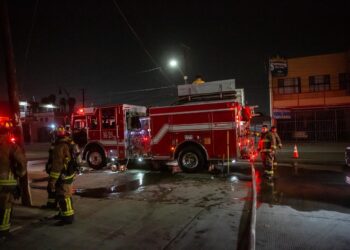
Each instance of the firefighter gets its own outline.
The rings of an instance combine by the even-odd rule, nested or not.
[[[57,209],[56,192],[55,194],[56,187],[54,191],[50,189],[49,182],[47,188],[48,195],[48,199],[46,205],[42,206],[42,208],[53,209]],[[53,150],[54,150],[56,139],[55,141],[56,137],[55,135],[53,141],[51,144],[49,150],[49,155],[48,160],[45,167],[46,173],[49,175],[51,171],[52,167]]]
[[[265,175],[265,176],[269,177],[273,177],[273,159],[276,148],[276,142],[275,138],[272,133],[268,131],[268,129],[267,125],[263,125],[262,128],[261,132],[261,136],[258,145],[258,150],[260,153],[261,158]]]
[[[2,240],[6,239],[9,235],[10,223],[10,219],[12,211],[12,207],[14,199],[19,199],[20,191],[18,184],[16,179],[25,176],[26,172],[26,161],[24,153],[22,149],[12,141],[9,135],[9,130],[10,128],[0,123],[0,237]]]
[[[280,138],[277,132],[277,128],[274,126],[272,126],[270,130],[270,131],[273,135],[275,138],[276,143],[279,149],[282,149],[282,143]],[[276,151],[274,155],[273,164],[274,168],[278,167],[277,166]]]
[[[72,224],[74,220],[74,211],[72,203],[72,192],[73,194],[72,186],[75,176],[78,170],[78,162],[76,158],[79,153],[79,151],[76,145],[71,138],[67,135],[64,127],[58,127],[56,133],[56,140],[53,146],[52,153],[52,165],[49,171],[48,193],[55,194],[55,202],[57,202],[60,211],[58,215],[55,216],[55,218],[60,220],[55,224],[59,226],[67,224]]]
[[[201,85],[206,82],[204,81],[202,76],[201,75],[197,75],[194,81],[193,82],[194,85]]]

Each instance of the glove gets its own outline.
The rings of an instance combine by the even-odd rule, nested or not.
[[[49,183],[47,189],[49,192],[54,193],[56,192],[55,188],[55,184],[53,183]]]
[[[48,175],[50,173],[51,165],[48,161],[45,166],[45,170]]]
[[[17,185],[13,191],[13,196],[15,200],[19,200],[21,196],[21,191],[20,186]]]

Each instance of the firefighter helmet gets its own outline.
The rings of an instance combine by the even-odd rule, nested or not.
[[[66,131],[64,126],[58,126],[56,130],[56,136],[60,137],[64,137],[66,135]]]
[[[5,122],[1,122],[0,125],[0,135],[4,135],[9,133],[11,128],[13,127],[12,122],[8,121],[3,121]]]

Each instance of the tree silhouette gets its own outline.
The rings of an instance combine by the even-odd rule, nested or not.
[[[67,103],[68,103],[69,111],[70,114],[74,112],[74,108],[76,103],[76,99],[72,97],[69,97]]]
[[[67,100],[63,97],[62,97],[59,102],[60,107],[60,111],[62,112],[66,112]]]

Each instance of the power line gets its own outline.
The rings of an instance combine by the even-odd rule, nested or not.
[[[22,76],[25,76],[26,74],[27,65],[28,61],[29,53],[31,45],[32,40],[32,36],[36,20],[36,17],[38,8],[39,0],[37,0],[35,4],[35,5],[32,17],[31,22],[30,30],[29,31],[27,44],[24,56],[24,59],[23,72]],[[20,82],[19,80],[20,92],[24,91],[23,90],[23,85],[21,80]],[[26,77],[22,77],[22,80],[25,78]]]
[[[138,35],[134,28],[132,27],[127,18],[116,1],[117,0],[112,0],[114,4],[114,5],[125,22],[133,35],[135,37],[139,44],[143,49],[154,65],[158,68],[165,79],[171,84],[171,82],[169,78],[167,77],[165,73],[153,57],[147,49],[140,37]],[[173,83],[172,85],[174,85]]]

